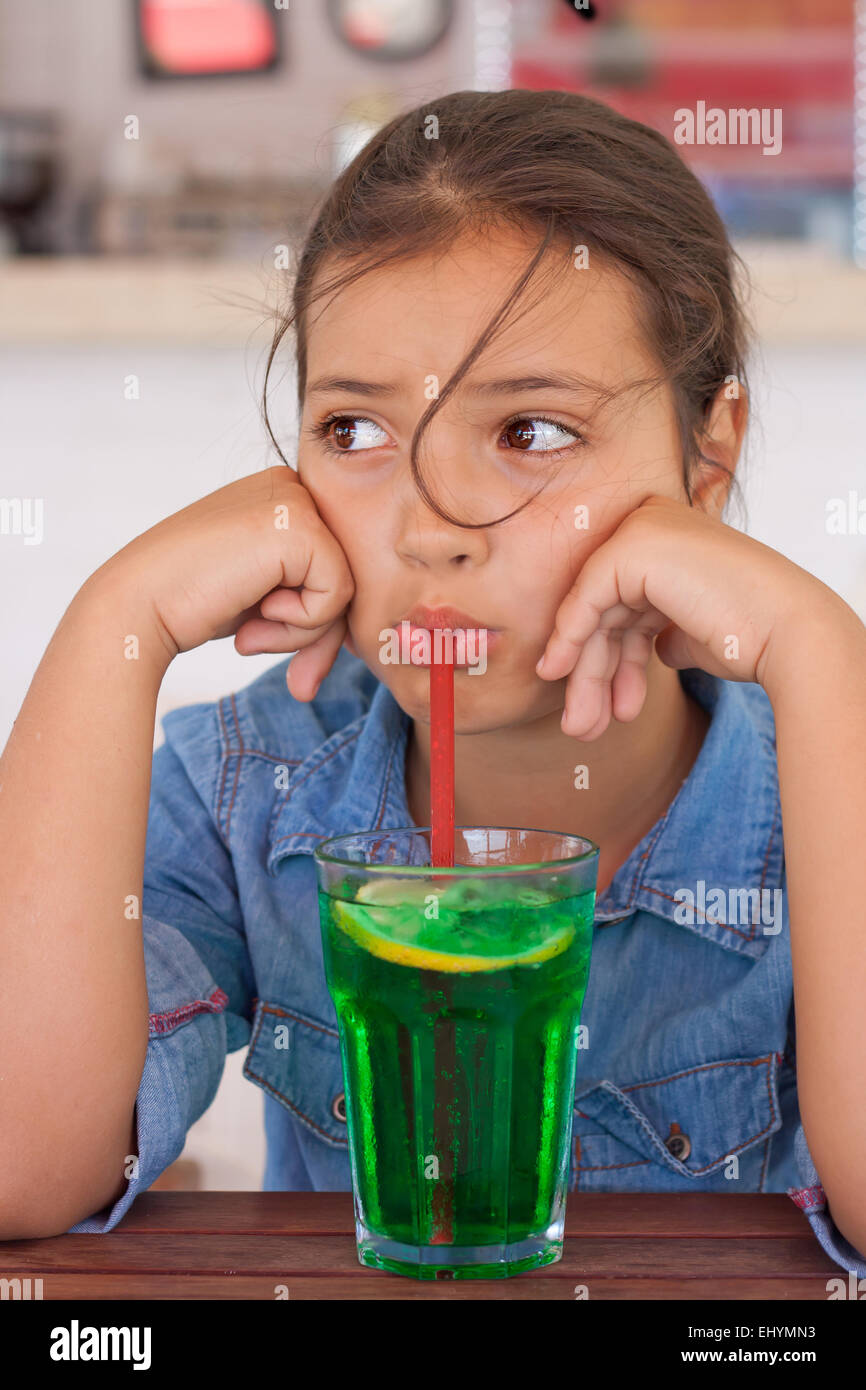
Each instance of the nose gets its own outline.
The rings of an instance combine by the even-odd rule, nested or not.
[[[473,567],[484,563],[490,548],[489,531],[484,527],[458,526],[439,515],[424,496],[407,460],[404,468],[394,480],[393,502],[398,510],[396,551],[408,565],[452,569]],[[445,409],[428,427],[425,452],[428,460],[421,467],[423,481],[437,505],[459,519],[474,523],[501,514],[486,510],[489,483],[475,458],[471,440],[465,438],[460,422],[452,422]]]
[[[486,529],[458,527],[436,514],[426,502],[416,497],[412,503],[403,506],[396,546],[397,554],[408,564],[432,569],[471,568],[483,564],[489,552],[489,542]],[[463,514],[460,505],[456,501],[452,507],[456,516]]]

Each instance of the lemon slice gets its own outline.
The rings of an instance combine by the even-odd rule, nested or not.
[[[363,904],[364,911],[375,924],[385,930],[385,935],[389,935],[394,921],[394,908],[402,909],[404,926],[410,908],[415,907],[419,915],[418,919],[419,929],[422,923],[426,899],[431,892],[430,881],[423,879],[409,879],[395,880],[382,878],[364,883],[357,890],[356,901]]]
[[[370,907],[331,899],[331,909],[339,926],[347,935],[371,954],[394,963],[419,969],[452,973],[489,972],[517,966],[539,964],[565,951],[575,938],[575,926],[570,923],[563,926],[541,945],[531,947],[525,951],[508,955],[488,955],[452,953],[419,946],[385,935],[378,929],[380,924]],[[394,904],[406,905],[406,895],[404,891],[397,900],[396,892]],[[381,898],[383,885],[377,885],[376,896]],[[388,885],[396,889],[398,885]]]
[[[370,904],[390,907],[399,906],[407,906],[416,901],[419,907],[423,906],[426,896],[435,890],[429,878],[421,878],[387,879],[372,879],[360,885],[356,894],[356,900],[361,901],[366,905]]]

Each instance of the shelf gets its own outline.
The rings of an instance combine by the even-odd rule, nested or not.
[[[73,344],[135,342],[223,346],[249,343],[254,334],[270,337],[270,304],[288,292],[285,275],[246,261],[161,260],[113,258],[28,259],[0,261],[0,344],[6,347],[40,342]],[[823,342],[866,344],[866,272],[814,250],[781,243],[752,243],[739,246],[756,286],[752,311],[760,338],[767,343],[808,344]]]

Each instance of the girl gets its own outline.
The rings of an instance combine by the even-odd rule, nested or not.
[[[407,620],[487,629],[486,671],[456,671],[456,822],[576,831],[601,845],[591,976],[582,1014],[590,1046],[577,1057],[572,1190],[789,1191],[835,1262],[866,1275],[866,1037],[861,855],[866,823],[866,632],[851,608],[813,576],[725,523],[746,422],[745,335],[731,247],[706,192],[662,136],[582,96],[521,90],[444,96],[385,125],[335,183],[302,250],[290,314],[278,325],[269,366],[288,326],[296,328],[301,430],[296,469],[277,466],[220,489],[141,535],[95,572],[73,599],[36,673],[3,759],[2,1066],[2,1235],[109,1230],[182,1149],[187,1130],[215,1096],[227,1050],[249,1047],[244,1073],[266,1091],[267,1188],[350,1188],[339,1036],[323,973],[312,851],[339,832],[429,823],[427,670],[379,660],[383,638]],[[238,652],[297,653],[235,695],[171,712],[150,769],[159,682],[177,654],[233,632]]]

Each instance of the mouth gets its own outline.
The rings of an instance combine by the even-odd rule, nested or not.
[[[452,606],[442,605],[433,608],[417,604],[396,624],[408,623],[412,665],[426,667],[433,664],[434,655],[443,650],[448,651],[448,645],[433,635],[438,631],[449,631],[452,635],[450,646],[455,667],[473,666],[496,645],[502,634],[500,629],[487,626],[474,616]]]
[[[477,618],[455,607],[444,605],[433,607],[422,605],[416,605],[399,621],[408,621],[412,627],[424,628],[431,631],[437,628],[466,631],[467,629],[484,630],[490,632],[498,630],[489,627]]]

